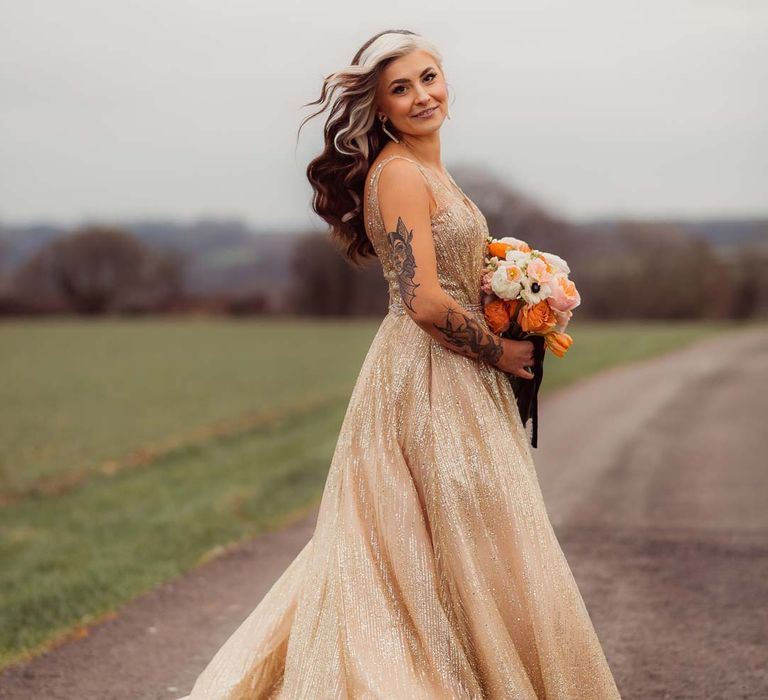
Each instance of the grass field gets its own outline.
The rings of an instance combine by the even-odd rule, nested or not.
[[[350,392],[379,321],[318,321],[286,320],[137,320],[14,322],[0,324],[0,445],[0,668],[42,649],[62,635],[90,623],[135,596],[187,570],[231,544],[294,519],[318,502]],[[543,394],[604,368],[654,355],[734,326],[727,324],[573,324],[574,345],[564,359],[547,356]]]

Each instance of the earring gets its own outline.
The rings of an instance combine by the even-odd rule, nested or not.
[[[401,140],[394,136],[386,127],[386,123],[387,119],[386,115],[380,115],[380,120],[382,125],[382,129],[395,143],[399,143]]]

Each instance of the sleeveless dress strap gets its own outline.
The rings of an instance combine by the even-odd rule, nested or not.
[[[414,159],[398,154],[393,154],[381,160],[377,165],[373,172],[373,176],[372,177],[376,175],[384,165],[394,159],[398,158],[406,160],[415,164],[419,168],[421,172],[424,172],[424,168],[419,162]]]
[[[376,184],[372,181],[378,178],[380,172],[384,165],[397,158],[405,160],[415,164],[425,179],[434,197],[434,192],[432,187],[432,183],[427,172],[423,165],[417,161],[409,157],[397,154],[393,154],[385,158],[378,163],[371,176],[372,184]],[[377,193],[376,188],[372,186],[372,192],[375,196]]]

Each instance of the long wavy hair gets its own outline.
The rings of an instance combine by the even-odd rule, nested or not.
[[[330,108],[324,128],[324,150],[307,165],[306,174],[313,189],[312,208],[329,225],[331,238],[341,243],[348,261],[359,266],[362,259],[377,256],[365,231],[362,200],[366,176],[371,164],[389,139],[376,116],[376,91],[380,76],[390,62],[415,50],[424,50],[434,57],[442,72],[442,57],[435,46],[422,36],[408,30],[386,30],[372,37],[361,46],[348,66],[325,77],[319,99],[302,106],[321,105],[320,109],[306,117],[299,126],[299,133],[306,122]],[[396,129],[390,122],[387,129],[397,137]]]

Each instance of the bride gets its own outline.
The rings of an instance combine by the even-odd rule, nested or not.
[[[379,33],[364,44],[347,67],[326,77],[313,117],[330,107],[323,151],[306,170],[314,191],[313,205],[353,262],[376,255],[389,287],[389,309],[372,341],[351,396],[330,465],[313,535],[254,610],[220,648],[197,679],[187,700],[476,700],[612,700],[620,697],[585,605],[552,528],[542,499],[526,430],[521,422],[508,374],[531,379],[532,342],[506,340],[488,331],[480,302],[480,277],[488,229],[485,217],[442,166],[439,130],[449,114],[441,55],[433,44],[411,31],[397,30]]]

